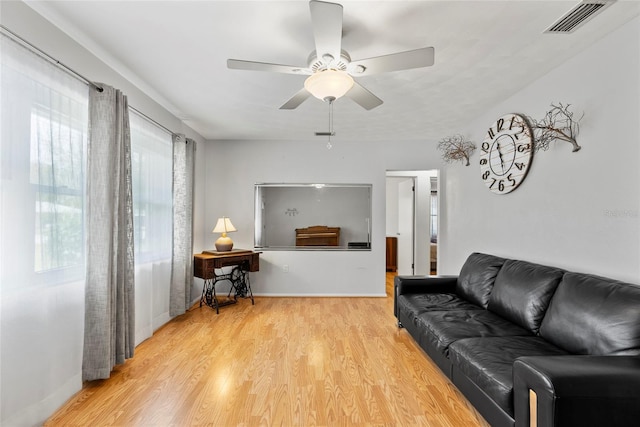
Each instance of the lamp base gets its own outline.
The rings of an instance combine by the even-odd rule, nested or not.
[[[221,235],[215,242],[215,246],[217,251],[220,252],[224,252],[231,251],[233,247],[233,243],[232,239],[226,236],[222,237]]]

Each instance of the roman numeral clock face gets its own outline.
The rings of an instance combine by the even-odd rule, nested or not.
[[[487,187],[496,194],[506,194],[516,189],[523,181],[529,168],[533,156],[532,134],[529,126],[522,116],[515,114],[508,114],[498,119],[489,129],[481,147],[480,160],[481,177]]]

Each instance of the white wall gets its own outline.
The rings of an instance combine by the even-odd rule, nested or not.
[[[398,206],[399,200],[398,189],[399,183],[405,180],[407,178],[393,177],[387,177],[386,182],[386,236],[392,237],[396,237],[398,232]]]
[[[20,426],[41,425],[44,420],[82,387],[81,372],[84,323],[84,283],[69,283],[63,285],[41,286],[15,290],[0,289],[0,309],[1,313],[0,340],[0,426]],[[23,3],[1,1],[0,18],[2,24],[63,63],[90,79],[108,84],[122,90],[128,97],[130,105],[177,133],[183,133],[197,141],[199,154],[196,158],[196,193],[194,222],[197,232],[195,242],[196,249],[202,248],[203,205],[204,193],[203,177],[205,170],[202,155],[207,150],[203,138],[78,44],[41,17]],[[158,287],[157,275],[166,275],[169,270],[166,265],[160,266],[141,266],[141,286],[136,290],[138,322],[148,321],[152,330],[168,320],[168,289]],[[148,326],[136,329],[136,336],[147,336],[150,332]],[[196,285],[194,293],[198,297],[201,288]]]
[[[517,190],[507,195],[494,195],[487,190],[480,178],[477,154],[470,168],[450,168],[447,179],[443,181],[447,199],[442,225],[446,238],[442,240],[442,272],[456,273],[470,252],[481,251],[553,265],[573,270],[598,274],[636,283],[640,282],[640,226],[639,172],[640,158],[640,66],[640,20],[636,18],[521,91],[470,122],[464,129],[477,141],[482,141],[487,128],[502,114],[517,112],[541,119],[551,102],[571,103],[573,112],[584,112],[578,142],[583,149],[573,154],[569,143],[557,142],[547,151],[536,153],[527,178]]]
[[[312,141],[231,141],[209,142],[206,165],[215,165],[218,159],[235,159],[233,166],[222,169],[213,167],[207,171],[207,186],[213,190],[208,193],[206,204],[207,231],[212,229],[216,218],[224,214],[232,218],[238,231],[232,236],[237,248],[253,248],[253,185],[257,182],[311,182],[372,184],[372,251],[345,252],[301,251],[264,251],[261,256],[260,271],[252,274],[252,287],[255,294],[266,295],[352,295],[385,296],[385,245],[386,223],[385,216],[386,170],[420,170],[435,169],[440,166],[440,157],[433,144],[417,141],[409,142],[395,141],[391,143],[377,141],[355,142],[342,142],[336,137],[332,149],[327,149],[325,140],[319,138]],[[205,238],[211,246],[216,237],[206,231]],[[285,264],[290,272],[283,272]]]

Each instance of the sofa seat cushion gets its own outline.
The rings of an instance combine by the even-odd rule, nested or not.
[[[529,336],[527,337],[486,337],[462,339],[451,344],[449,350],[449,357],[454,367],[453,382],[456,383],[456,370],[462,373],[480,388],[506,412],[512,416],[514,412],[513,401],[513,364],[517,357],[528,356],[567,355],[565,351],[549,343],[540,337]]]
[[[416,324],[421,330],[423,335],[422,340],[446,356],[448,352],[449,345],[453,342],[463,338],[496,336],[531,336],[530,332],[486,310],[479,309],[473,310],[430,311],[418,315]]]
[[[488,305],[489,310],[519,325],[535,334],[539,331],[540,325],[553,295],[564,274],[564,270],[517,260],[506,260],[496,278],[490,297]]]
[[[398,310],[400,310],[409,318],[414,318],[423,313],[429,311],[471,310],[479,310],[481,308],[462,299],[456,295],[451,293],[440,293],[436,294],[413,294],[399,295],[397,299]]]

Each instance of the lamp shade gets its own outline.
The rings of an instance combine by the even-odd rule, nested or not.
[[[222,233],[233,232],[237,231],[235,227],[233,225],[228,217],[220,217],[222,218],[218,218],[217,222],[213,230],[211,231],[214,233]]]
[[[354,80],[349,74],[344,71],[332,69],[326,69],[326,70],[316,72],[306,79],[304,85],[305,89],[315,97],[322,100],[332,99],[331,100],[337,99],[345,95],[354,85]]]
[[[222,217],[217,220],[217,222],[212,232],[215,233],[222,233],[220,237],[216,240],[215,245],[217,252],[224,252],[231,251],[233,247],[233,243],[232,239],[227,236],[226,232],[233,232],[237,231],[228,217]]]

